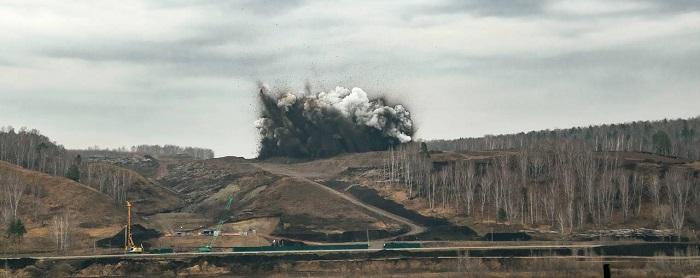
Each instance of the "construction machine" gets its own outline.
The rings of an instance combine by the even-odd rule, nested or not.
[[[227,219],[226,213],[220,220],[212,234],[212,237],[207,245],[203,246],[199,248],[198,249],[199,252],[205,252],[207,253],[212,251],[213,245],[216,240],[220,234],[224,223]],[[229,211],[233,202],[233,196],[229,196],[227,202],[225,206],[225,212]]]
[[[126,201],[126,205],[128,214],[127,223],[125,230],[125,251],[128,253],[143,253],[143,247],[141,246],[136,246],[133,240],[132,233],[132,223],[131,225],[132,216],[131,211],[132,205],[130,201]]]

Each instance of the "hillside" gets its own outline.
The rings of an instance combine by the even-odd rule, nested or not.
[[[135,206],[134,209],[136,213],[145,214],[153,214],[159,212],[170,211],[181,207],[183,203],[178,194],[165,188],[142,176],[137,172],[118,166],[112,165],[105,163],[85,163],[81,168],[81,182],[88,185],[93,188],[110,196],[115,204],[122,204],[129,199]]]
[[[680,208],[686,212],[682,223],[671,221],[678,210],[673,208],[674,198],[666,193],[672,187],[671,175],[675,175],[674,181],[685,182],[683,173],[689,173],[688,183],[696,182],[698,161],[640,152],[597,152],[569,140],[525,149],[449,152],[433,151],[427,156],[418,150],[419,145],[407,145],[392,151],[349,154],[312,161],[291,162],[283,159],[249,160],[233,157],[204,160],[188,160],[171,164],[158,182],[170,188],[185,200],[182,223],[192,222],[210,226],[222,215],[231,223],[252,219],[276,219],[277,226],[272,234],[304,239],[322,239],[333,233],[354,233],[361,227],[385,231],[391,234],[406,230],[407,226],[335,199],[315,185],[319,182],[337,192],[399,214],[429,227],[451,225],[450,232],[443,231],[441,237],[455,237],[454,230],[474,228],[482,234],[491,231],[532,231],[543,239],[564,239],[591,229],[650,228],[665,230],[673,229],[691,232],[700,222],[700,215],[694,212],[696,203],[689,201]],[[233,211],[227,216],[222,210],[228,195],[234,196]],[[589,194],[583,183],[586,179],[591,182],[594,191],[602,194]],[[572,190],[568,198],[552,198],[566,193],[567,187]],[[589,177],[579,170],[592,166]],[[691,189],[688,198],[696,198],[697,190]],[[571,200],[572,210],[566,210],[566,200]],[[552,233],[556,236],[544,236],[539,233]]]
[[[101,238],[118,230],[125,222],[126,214],[123,208],[114,204],[108,196],[92,188],[65,178],[52,176],[23,168],[4,162],[0,162],[0,177],[7,178],[17,178],[20,184],[26,185],[19,203],[18,216],[26,225],[28,232],[25,239],[24,251],[36,250],[40,251],[55,250],[56,246],[54,242],[52,233],[55,229],[57,217],[67,219],[71,236],[71,245],[76,248],[90,246],[92,240]],[[3,241],[8,240],[2,236]],[[4,225],[0,229],[5,229]]]
[[[387,153],[384,167],[371,170],[345,172],[341,179],[377,190],[383,196],[425,215],[444,217],[454,222],[467,224],[484,233],[491,230],[517,231],[530,230],[570,235],[593,229],[613,229],[642,227],[660,229],[671,229],[691,237],[698,236],[692,233],[700,224],[697,201],[700,195],[697,161],[639,152],[595,152],[560,143],[521,150],[466,152],[431,152],[429,156],[420,153],[416,147],[408,147]]]
[[[327,234],[341,234],[347,232],[365,233],[366,229],[381,231],[385,233],[396,233],[404,229],[399,223],[353,204],[342,198],[335,196],[301,175],[293,176],[267,171],[255,161],[231,157],[187,162],[168,168],[169,175],[158,181],[186,197],[187,205],[183,211],[201,215],[212,220],[223,214],[222,210],[228,196],[234,196],[233,208],[229,221],[234,222],[260,218],[265,219],[272,217],[280,220],[274,233],[281,236],[323,240]]]
[[[28,223],[30,239],[35,239],[24,250],[51,250],[54,228],[67,218],[73,247],[89,246],[91,240],[113,237],[124,222],[123,202],[130,199],[135,205],[134,222],[163,234],[145,243],[158,246],[165,244],[188,250],[207,243],[208,238],[198,234],[223,219],[225,223],[220,245],[264,245],[275,239],[286,238],[306,241],[310,243],[364,241],[369,236],[374,239],[431,240],[472,240],[491,232],[524,232],[533,238],[543,240],[579,240],[612,230],[632,228],[650,228],[663,234],[675,234],[687,238],[696,238],[694,231],[700,227],[699,199],[700,162],[691,158],[631,150],[606,151],[606,140],[600,146],[578,138],[575,131],[510,136],[453,141],[456,150],[439,150],[440,143],[428,142],[434,151],[419,143],[405,144],[387,151],[347,154],[316,160],[293,159],[278,157],[261,160],[236,157],[202,159],[181,155],[156,157],[144,154],[114,151],[70,151],[63,155],[73,157],[65,163],[78,170],[80,183],[61,177],[46,175],[3,162],[0,174],[11,176],[17,173],[28,187],[23,192],[19,216]],[[234,203],[228,212],[224,208],[230,195]],[[636,137],[625,137],[624,147]],[[688,130],[696,127],[689,122]]]
[[[313,161],[290,162],[273,159],[261,161],[230,161],[253,172],[253,165],[265,171],[255,173],[270,180],[259,183],[258,191],[230,190],[244,196],[257,196],[251,206],[239,207],[255,217],[269,215],[260,212],[274,211],[277,204],[268,202],[297,194],[312,195],[310,187],[302,186],[301,179],[326,184],[339,192],[406,217],[413,221],[430,227],[452,225],[451,231],[439,237],[454,237],[454,227],[468,226],[475,229],[482,235],[490,231],[505,232],[526,231],[536,238],[553,240],[572,239],[592,230],[610,230],[632,228],[649,228],[664,231],[675,231],[687,237],[696,237],[693,231],[700,227],[700,216],[698,212],[698,161],[644,152],[602,152],[591,150],[572,141],[562,141],[523,149],[449,152],[432,151],[428,154],[420,152],[419,145],[407,145],[392,151],[351,154]],[[270,187],[279,185],[278,175],[297,178],[282,180],[288,183],[293,182],[295,191],[286,191],[278,197]],[[683,188],[688,193],[680,198],[670,193]],[[282,217],[287,217],[296,210],[285,209]],[[312,207],[323,207],[310,202]],[[296,219],[297,223],[303,223],[302,219]]]

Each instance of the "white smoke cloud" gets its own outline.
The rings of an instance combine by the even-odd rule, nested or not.
[[[312,101],[323,107],[331,107],[339,111],[346,117],[353,118],[355,122],[383,131],[388,135],[397,139],[403,143],[410,142],[413,138],[400,130],[411,130],[412,124],[410,117],[410,112],[405,109],[402,105],[397,105],[393,107],[387,106],[380,100],[370,100],[367,94],[363,89],[355,87],[350,89],[339,86],[328,92],[321,92],[310,97],[307,101]],[[398,125],[394,124],[386,119],[388,117],[401,119]]]
[[[287,109],[297,101],[297,96],[293,94],[289,93],[286,93],[286,94],[279,98],[277,103],[278,107]]]

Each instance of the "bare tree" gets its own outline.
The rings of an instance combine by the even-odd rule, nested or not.
[[[477,184],[476,175],[476,164],[472,161],[467,161],[463,166],[465,169],[463,178],[464,176],[465,182],[464,180],[465,192],[464,197],[466,205],[466,211],[470,216],[472,212],[472,205],[474,198],[476,188]]]
[[[117,204],[121,204],[126,200],[128,191],[137,181],[134,173],[129,170],[102,163],[84,163],[80,170],[81,176],[80,180],[86,184],[110,196]]]
[[[3,177],[0,181],[0,196],[2,199],[0,202],[2,206],[1,210],[4,221],[6,222],[17,218],[18,209],[26,187],[26,183],[16,174],[11,174]]]
[[[691,196],[692,182],[692,176],[690,172],[685,169],[672,168],[667,174],[665,181],[667,194],[667,198],[671,211],[671,222],[676,233],[680,236],[683,227],[685,223],[685,215],[688,203]]]
[[[632,198],[631,194],[632,194],[630,187],[630,182],[628,177],[623,171],[619,171],[615,179],[617,184],[620,202],[620,208],[622,212],[624,221],[627,221],[632,204]]]
[[[53,217],[53,225],[52,229],[54,240],[56,244],[56,250],[59,252],[64,252],[70,248],[70,242],[71,228],[69,218],[69,214],[64,212],[63,214],[57,215]]]
[[[33,219],[35,220],[39,220],[39,216],[41,208],[42,198],[44,193],[42,189],[42,187],[36,179],[28,186],[28,187],[30,194],[32,207]]]

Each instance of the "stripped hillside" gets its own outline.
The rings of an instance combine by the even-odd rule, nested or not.
[[[336,196],[312,181],[305,179],[303,173],[274,173],[266,170],[258,165],[258,161],[232,157],[205,160],[184,162],[169,167],[168,175],[158,181],[184,197],[187,203],[182,211],[205,217],[212,220],[221,217],[229,218],[227,222],[235,222],[261,218],[278,218],[279,223],[275,231],[277,235],[301,239],[325,241],[332,237],[338,238],[342,233],[356,233],[365,237],[367,228],[386,235],[399,233],[405,229],[401,224]],[[234,196],[233,210],[227,216],[223,210],[228,196]]]

